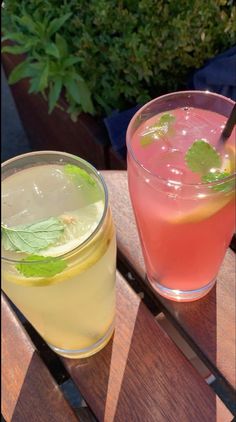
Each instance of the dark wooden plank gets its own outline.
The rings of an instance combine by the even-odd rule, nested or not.
[[[165,311],[169,313],[182,329],[187,338],[195,347],[198,354],[202,354],[210,365],[222,374],[231,386],[236,386],[235,315],[235,257],[233,252],[229,249],[226,255],[222,266],[218,276],[216,287],[204,298],[198,301],[190,303],[179,303],[170,301],[159,296],[157,296]],[[110,196],[110,200],[117,231],[118,248],[126,258],[141,278],[145,280],[145,268],[139,239],[132,209],[128,191],[127,178],[127,173],[124,171],[107,171],[102,172],[108,187]]]
[[[1,301],[2,307],[1,311],[2,315],[2,414],[6,422],[24,422],[28,421],[33,422],[63,422],[67,421],[74,422],[79,421],[65,399],[58,386],[53,379],[48,370],[41,360],[27,334],[5,298],[2,294]]]
[[[114,337],[102,351],[88,359],[76,360],[63,359],[69,373],[99,420],[107,422],[142,421],[146,422],[187,421],[195,422],[204,421],[210,422],[221,421],[232,421],[232,415],[218,399],[210,388],[168,337],[140,299],[128,285],[121,275],[117,272],[117,303],[116,326]],[[224,412],[224,419],[222,419],[222,408]]]

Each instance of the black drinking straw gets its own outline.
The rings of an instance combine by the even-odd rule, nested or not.
[[[236,123],[236,102],[234,106],[235,107],[233,107],[229,117],[223,130],[220,137],[219,142],[224,144],[228,138],[229,138]]]

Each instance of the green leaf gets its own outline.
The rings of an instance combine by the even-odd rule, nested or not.
[[[22,252],[30,253],[34,253],[46,248],[56,242],[61,235],[64,230],[64,226],[60,220],[54,217],[50,217],[50,218],[46,220],[42,220],[36,223],[24,225],[21,225],[13,227],[9,227],[2,225],[1,228],[3,246],[5,250],[15,251]]]
[[[164,113],[159,119],[156,124],[153,125],[148,128],[146,133],[145,133],[141,136],[140,143],[142,147],[145,147],[149,145],[168,134],[171,134],[172,126],[175,120],[175,118],[172,114],[168,113]]]
[[[220,168],[221,164],[221,158],[219,154],[214,147],[210,145],[207,141],[201,139],[197,140],[190,146],[185,155],[185,160],[188,167],[194,172],[199,173],[203,175],[209,172],[210,169],[215,168]]]
[[[42,87],[42,78],[44,75],[45,64],[43,62],[39,61],[40,62],[35,62],[30,64],[29,66],[31,74],[30,76],[32,77],[30,80],[30,87],[28,91],[31,95],[31,93],[41,92],[44,90],[40,87]],[[38,60],[41,60],[41,57],[39,57]]]
[[[57,33],[55,37],[56,43],[56,45],[60,53],[60,57],[67,57],[68,53],[68,47],[66,39],[61,36],[61,35]]]
[[[81,168],[71,164],[66,164],[64,167],[64,171],[66,175],[73,176],[79,176],[81,179],[81,177],[92,186],[96,186],[97,185],[95,180],[93,178],[88,172]]]
[[[38,38],[40,39],[44,39],[45,37],[46,32],[48,27],[48,22],[47,20],[41,21],[43,22],[37,21],[34,16],[35,26],[35,28],[37,32]]]
[[[25,277],[29,278],[30,277],[52,277],[61,272],[67,267],[67,263],[63,259],[59,258],[49,257],[34,255],[30,255],[20,261],[20,263],[16,265],[16,269]]]
[[[62,87],[62,79],[60,78],[56,78],[54,82],[55,83],[51,85],[49,91],[49,113],[51,113],[56,105],[60,95]]]
[[[39,80],[39,91],[43,91],[46,87],[47,89],[48,83],[49,68],[49,64],[47,62],[44,66],[44,67]]]
[[[154,142],[153,133],[152,131],[151,133],[147,133],[143,135],[142,136],[140,140],[140,143],[142,147],[145,147],[153,143]]]
[[[41,62],[41,56],[38,57],[39,62],[36,62],[30,63],[30,67],[36,72],[41,73],[44,66],[44,63]]]
[[[78,80],[78,84],[79,92],[80,92],[81,102],[80,103],[83,109],[83,111],[92,114],[94,114],[94,107],[91,98],[91,94],[89,89],[87,85],[84,80]]]
[[[61,28],[64,24],[72,15],[72,13],[68,13],[63,16],[62,17],[53,19],[49,25],[48,29],[48,33],[50,37],[51,36]]]
[[[70,67],[77,63],[81,61],[82,60],[78,57],[68,57],[68,58],[64,60],[63,64],[65,68]]]
[[[35,23],[32,18],[28,15],[25,15],[21,17],[15,16],[14,15],[14,20],[19,24],[24,27],[30,32],[34,34],[37,34],[37,31]]]
[[[235,181],[233,180],[228,181],[224,183],[223,184],[223,179],[224,179],[230,176],[230,173],[226,172],[217,171],[213,173],[211,173],[211,172],[203,176],[202,177],[202,181],[207,183],[218,182],[222,181],[222,183],[220,183],[214,186],[213,184],[212,188],[213,190],[218,191],[228,191],[232,190],[235,184]]]
[[[166,113],[162,115],[159,120],[158,125],[159,126],[165,125],[166,123],[169,124],[174,122],[175,120],[175,116],[173,116],[173,115],[169,113]]]
[[[16,45],[12,46],[4,46],[1,50],[2,53],[18,54],[22,54],[28,52],[30,49],[30,47],[25,45]]]
[[[11,32],[13,33],[8,33],[4,36],[2,37],[1,41],[3,42],[7,40],[9,40],[21,43],[25,41],[27,39],[25,35],[19,32]]]
[[[101,200],[101,190],[98,182],[85,170],[75,165],[70,164],[66,164],[64,167],[64,172],[71,180],[75,185],[81,189],[84,189],[84,193],[86,194],[86,198],[90,203],[94,203]]]
[[[66,88],[67,89],[69,94],[76,103],[81,105],[84,112],[88,112],[92,114],[93,114],[94,110],[93,105],[91,99],[90,92],[86,84],[83,80],[78,74],[74,80],[72,77],[65,80],[65,84]]]
[[[218,181],[223,179],[231,175],[229,174],[231,173],[225,172],[216,171],[215,173],[209,173],[202,177],[202,180],[205,182],[209,183]]]
[[[51,43],[47,45],[45,49],[45,52],[50,55],[56,58],[59,58],[60,57],[60,53],[58,48],[55,43]]]
[[[40,75],[38,75],[34,77],[30,80],[30,86],[28,92],[29,94],[34,93],[36,93],[40,91],[39,87],[40,81]]]
[[[28,61],[23,61],[14,68],[9,76],[8,81],[8,82],[10,85],[15,83],[24,78],[31,76],[31,72]]]
[[[108,115],[112,112],[112,108],[108,105],[106,103],[103,98],[96,93],[93,94],[95,95],[93,95],[98,104],[100,104],[105,111],[105,114]]]
[[[74,79],[70,77],[71,78],[65,78],[65,83],[66,89],[67,89],[69,94],[72,98],[77,104],[81,104],[81,96],[79,90],[78,83],[79,82]]]

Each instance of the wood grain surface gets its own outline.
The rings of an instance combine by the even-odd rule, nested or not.
[[[41,360],[23,327],[15,315],[3,294],[1,298],[2,330],[2,360],[1,364],[2,372],[2,407],[1,411],[6,422],[75,422],[79,420],[75,415],[46,367]]]
[[[205,421],[209,422],[232,421],[232,416],[222,403],[217,401],[213,392],[165,333],[140,299],[128,285],[121,275],[117,272],[117,303],[116,326],[114,336],[107,346],[97,354],[87,359],[78,360],[62,359],[67,369],[91,408],[100,421],[109,422],[130,422],[134,421],[153,422],[179,421],[184,422]],[[224,412],[224,419],[222,419],[222,408]]]
[[[235,255],[229,248],[219,273],[216,286],[204,299],[189,303],[179,303],[168,300],[158,295],[156,296],[164,308],[164,311],[173,318],[186,335],[186,339],[195,347],[196,352],[206,359],[212,367],[212,369],[216,368],[228,382],[231,386],[236,387],[236,355],[235,324],[236,317],[235,304],[236,300],[235,291]],[[147,286],[147,282],[145,279],[145,267],[139,239],[128,191],[127,176],[126,171],[104,171],[102,173],[108,186],[110,201],[117,232],[118,248]]]

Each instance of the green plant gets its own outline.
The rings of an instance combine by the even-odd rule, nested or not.
[[[68,111],[74,119],[82,110],[94,114],[109,114],[114,108],[123,109],[135,103],[142,103],[153,97],[163,93],[183,88],[191,71],[203,65],[205,60],[234,45],[236,40],[236,10],[232,0],[133,0],[60,0],[9,0],[4,2],[3,15],[3,28],[4,38],[16,42],[11,46],[4,46],[2,51],[15,54],[26,53],[26,59],[11,73],[9,82],[13,83],[24,77],[30,77],[30,92],[42,92],[48,99],[50,113],[58,102],[60,94],[64,95],[68,104]]]
[[[71,17],[71,13],[67,13],[59,17],[53,19],[49,16],[45,15],[41,21],[40,10],[36,11],[32,16],[27,13],[24,4],[24,11],[23,16],[13,16],[12,20],[14,32],[9,32],[3,37],[3,41],[8,39],[17,43],[16,45],[7,45],[2,48],[2,52],[17,54],[26,53],[26,59],[16,66],[10,75],[8,83],[12,84],[25,77],[30,77],[30,82],[29,93],[41,92],[48,100],[49,106],[49,112],[50,114],[56,105],[62,91],[64,89],[66,98],[69,105],[68,110],[72,117],[76,117],[78,104],[83,111],[93,114],[94,110],[89,89],[86,83],[75,68],[75,64],[79,62],[79,57],[76,57],[69,52],[68,43],[65,37],[60,36],[60,30],[66,22]]]

